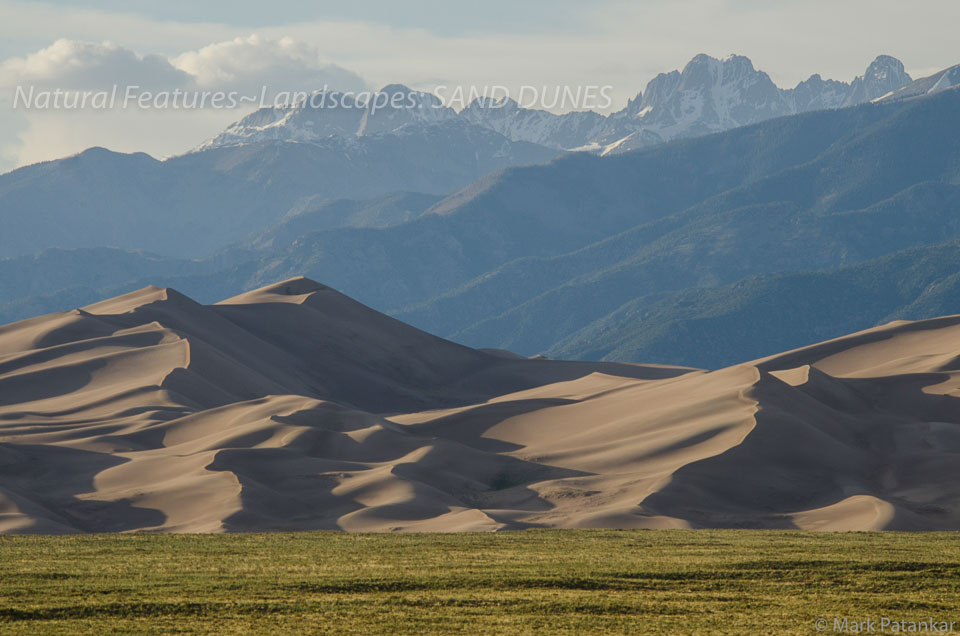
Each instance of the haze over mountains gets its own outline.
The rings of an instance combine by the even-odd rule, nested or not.
[[[542,162],[556,155],[554,151],[523,142],[512,142],[486,129],[451,122],[427,128],[412,136],[374,135],[350,140],[332,137],[318,144],[260,143],[194,153],[159,161],[144,154],[124,155],[96,147],[70,158],[34,165],[0,176],[0,206],[7,231],[0,235],[0,255],[11,256],[29,254],[48,247],[70,248],[110,246],[128,249],[146,249],[167,257],[201,257],[281,220],[287,213],[319,194],[325,199],[374,197],[405,189],[441,195],[457,189],[490,172],[513,165]]]
[[[81,305],[150,284],[172,285],[206,302],[288,277],[308,274],[419,327],[472,346],[508,348],[529,355],[663,362],[714,368],[878,324],[890,316],[918,318],[953,312],[943,301],[932,314],[927,285],[951,277],[949,258],[933,259],[940,264],[863,307],[843,306],[834,316],[800,330],[769,321],[759,338],[736,346],[736,307],[788,295],[751,295],[746,291],[799,275],[871,263],[879,278],[892,280],[888,256],[956,238],[957,148],[945,131],[958,129],[954,68],[911,83],[898,61],[882,55],[851,85],[812,79],[789,91],[778,89],[744,57],[716,60],[699,55],[680,72],[660,76],[623,112],[606,117],[582,112],[563,116],[475,104],[460,113],[434,108],[435,98],[397,86],[389,88],[425,101],[424,109],[308,111],[301,107],[253,114],[196,152],[159,162],[144,155],[120,155],[100,149],[0,176],[1,247],[15,257],[0,261],[0,318],[11,320]],[[693,108],[693,137],[625,153],[574,153],[543,164],[492,172],[459,192],[444,194],[497,167],[539,162],[556,155],[588,119],[608,128],[634,110],[648,124],[684,110],[678,104]],[[526,141],[528,120],[570,139]],[[774,118],[706,137],[704,132],[767,116]],[[686,335],[702,327],[713,346],[694,346]],[[795,302],[814,302],[817,291],[808,288]],[[826,106],[837,108],[781,117],[775,115]]]
[[[960,317],[895,324],[709,374],[684,368],[524,359],[508,353],[472,350],[419,332],[310,280],[294,278],[205,308],[171,289],[148,288],[72,311],[0,327],[0,533],[146,531],[215,532],[237,530],[493,530],[532,527],[758,527],[848,530],[956,528],[960,522],[956,352],[960,346]]]

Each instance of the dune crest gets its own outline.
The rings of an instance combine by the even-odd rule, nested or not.
[[[529,527],[756,527],[847,530],[960,528],[960,412],[957,407],[960,317],[891,324],[810,347],[712,372],[665,366],[527,359],[504,352],[470,349],[417,330],[309,279],[294,278],[205,307],[172,290],[150,287],[80,309],[0,327],[0,534],[134,531],[183,532],[325,529],[357,531],[488,531]]]

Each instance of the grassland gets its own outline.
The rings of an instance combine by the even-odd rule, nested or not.
[[[332,533],[197,535],[0,536],[0,633],[176,633],[199,632],[252,633],[670,633],[816,633],[816,618],[827,618],[832,633],[834,617],[960,620],[960,536],[952,534],[819,534],[772,531],[528,531],[493,534],[369,535]]]

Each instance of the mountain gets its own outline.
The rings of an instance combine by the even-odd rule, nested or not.
[[[890,56],[881,55],[872,62],[863,75],[856,78],[851,86],[850,93],[843,104],[849,106],[877,99],[894,92],[910,83],[912,79],[905,71],[902,62]]]
[[[541,166],[515,168],[482,181],[434,206],[423,216],[393,228],[320,231],[260,257],[253,274],[244,273],[230,282],[240,289],[298,273],[324,278],[362,301],[430,331],[470,345],[509,348],[526,355],[548,351],[580,331],[586,333],[629,303],[656,303],[665,294],[728,285],[757,274],[815,270],[853,264],[960,235],[956,216],[958,150],[941,131],[956,127],[960,92],[945,91],[921,99],[877,104],[777,119],[715,135],[604,158],[579,153]]]
[[[249,260],[253,254],[266,253],[294,242],[302,235],[326,229],[345,227],[370,228],[390,227],[415,218],[444,197],[440,195],[411,192],[395,192],[368,199],[328,199],[318,196],[307,197],[295,204],[281,220],[266,228],[257,230],[238,243],[206,259],[174,259],[146,252],[103,247],[70,249],[49,248],[30,255],[0,259],[0,323],[24,319],[36,315],[88,304],[102,297],[126,293],[145,286],[151,281],[172,280],[207,298],[215,298],[226,289],[242,289],[242,277],[256,273],[257,265]],[[224,268],[229,268],[231,276],[219,275]]]
[[[911,81],[898,60],[889,56],[879,55],[852,84],[813,76],[792,89],[780,89],[745,56],[732,55],[720,60],[700,53],[681,70],[658,75],[623,109],[606,116],[590,111],[572,111],[561,114],[521,106],[515,99],[479,97],[458,113],[435,96],[399,85],[387,86],[363,103],[352,96],[334,92],[319,93],[283,108],[264,108],[250,115],[198,148],[202,149],[277,140],[317,143],[331,136],[344,137],[396,132],[412,126],[457,120],[492,130],[516,142],[527,142],[560,150],[589,150],[608,153],[629,151],[673,140],[718,132],[780,116],[861,104],[898,89]]]
[[[842,107],[847,100],[851,90],[850,85],[844,82],[833,80],[825,80],[818,74],[814,74],[809,78],[799,83],[792,89],[783,91],[784,97],[793,112],[800,113],[818,110],[832,109]]]
[[[749,277],[728,285],[677,292],[654,298],[638,298],[556,344],[546,353],[559,357],[595,359],[679,361],[709,368],[719,368],[735,360],[753,358],[897,320],[925,318],[960,310],[960,243],[956,240],[947,243],[913,248],[854,265],[813,272],[786,272]]]
[[[960,85],[960,65],[955,65],[932,75],[912,82],[880,98],[884,101],[893,101],[926,95],[950,89]]]
[[[314,143],[269,141],[209,149],[159,161],[144,154],[125,155],[96,147],[69,158],[26,167],[0,176],[0,218],[5,230],[0,236],[0,257],[30,254],[46,248],[75,248],[109,246],[132,250],[146,250],[166,256],[185,258],[202,257],[275,223],[308,200],[349,198],[362,199],[407,190],[441,195],[458,189],[486,174],[512,165],[543,162],[557,155],[554,150],[524,142],[513,142],[490,130],[456,121],[420,127],[405,127],[403,134],[374,134],[358,137],[328,137]]]
[[[577,341],[576,352],[589,358],[608,355],[599,342],[642,336],[634,330],[648,328],[644,322],[620,323],[617,318],[627,312],[641,316],[664,301],[663,295],[689,289],[688,299],[703,290],[764,273],[817,270],[860,262],[908,248],[936,243],[960,235],[958,216],[957,155],[940,131],[956,126],[960,94],[953,92],[906,110],[889,121],[834,144],[814,160],[777,172],[712,198],[661,221],[651,222],[567,254],[535,259],[516,259],[421,304],[394,311],[396,315],[459,341],[511,348],[526,353],[574,354],[566,343]],[[695,366],[721,367],[746,357],[730,347],[708,360],[674,340],[664,340],[648,360],[678,361]],[[767,345],[770,352],[798,344],[796,331],[784,325]],[[834,287],[828,298],[851,317],[861,309],[848,304],[840,289]],[[707,337],[722,339],[738,328],[738,323],[728,323]],[[908,293],[919,295],[925,290],[918,282]],[[895,297],[890,298],[889,312],[897,308]]]
[[[479,97],[459,112],[443,104],[437,96],[400,85],[388,85],[370,96],[366,102],[360,102],[353,96],[332,91],[315,93],[299,102],[284,107],[262,108],[230,126],[219,135],[199,145],[197,150],[242,145],[267,141],[293,141],[303,143],[320,143],[331,137],[355,138],[378,134],[408,134],[425,126],[454,121],[493,131],[515,142],[526,142],[558,150],[571,149],[591,143],[600,133],[607,118],[593,111],[579,111],[557,114],[542,110],[523,108],[512,98],[496,99]]]
[[[287,106],[261,108],[230,126],[217,136],[197,147],[199,151],[215,148],[271,141],[286,141],[306,143],[321,143],[331,137],[350,138],[397,132],[406,126],[423,126],[457,120],[455,110],[444,106],[438,98],[432,94],[411,90],[401,84],[384,86],[370,101],[360,101],[352,94],[333,91],[320,91]]]
[[[746,56],[732,55],[720,60],[701,53],[694,57],[682,70],[659,74],[622,110],[601,118],[592,113],[573,112],[557,115],[519,107],[511,100],[477,100],[460,114],[473,123],[489,127],[515,140],[525,140],[556,148],[591,148],[608,154],[632,151],[673,140],[718,132],[778,117],[819,110],[852,106],[876,99],[909,83],[911,79],[899,61],[889,56],[880,55],[850,84],[814,75],[791,89],[779,89],[766,73],[756,69]]]
[[[395,192],[369,199],[327,199],[318,195],[301,200],[276,224],[251,234],[249,240],[241,245],[261,250],[290,244],[303,235],[322,230],[351,227],[362,228],[380,228],[398,225],[416,218],[445,197],[440,195],[412,192]]]
[[[579,152],[544,165],[515,168],[490,176],[437,203],[411,220],[387,227],[324,228],[306,215],[301,226],[291,216],[289,232],[282,224],[214,258],[175,264],[167,272],[153,262],[129,269],[122,257],[83,260],[95,285],[59,274],[60,266],[35,259],[0,261],[0,271],[14,272],[19,284],[0,313],[10,319],[77,305],[156,282],[208,301],[300,274],[323,278],[361,301],[426,330],[471,346],[512,349],[521,353],[663,361],[714,368],[744,360],[734,347],[669,347],[671,320],[687,320],[682,304],[752,277],[817,271],[849,266],[960,236],[957,147],[941,131],[956,128],[960,93],[948,90],[914,99],[883,102],[782,118],[718,134],[605,157]],[[842,289],[835,287],[829,296],[851,320],[824,320],[824,330],[801,330],[774,322],[752,352],[762,355],[872,325],[864,318],[880,320],[925,290],[919,281],[891,297],[886,312],[866,314],[842,302]],[[718,323],[705,337],[734,341],[735,322]]]
[[[795,113],[791,105],[766,74],[755,70],[750,60],[742,56],[732,56],[720,60],[701,54],[693,58],[682,70],[659,75],[650,82],[643,93],[629,103],[625,110],[610,116],[619,131],[613,137],[629,128],[636,129],[607,148],[620,152],[640,148],[676,138],[698,136],[741,126],[776,117]]]
[[[198,258],[240,241],[311,204],[338,199],[367,199],[403,190],[447,195],[489,174],[508,167],[548,161],[571,148],[617,153],[681,138],[707,134],[811,108],[834,107],[844,90],[840,83],[810,80],[788,93],[779,89],[745,57],[735,55],[720,61],[700,54],[680,71],[660,75],[622,111],[606,116],[591,112],[572,112],[561,115],[522,108],[513,100],[478,100],[457,114],[436,96],[391,84],[364,101],[348,93],[318,92],[290,105],[259,109],[190,153],[160,161],[141,153],[126,155],[95,147],[70,158],[38,164],[0,175],[0,219],[6,231],[0,237],[0,258],[27,255],[48,248],[91,248],[107,246],[127,250],[144,250],[174,258]],[[881,55],[844,95],[844,104],[870,99],[881,90],[889,92],[909,80],[898,61]],[[331,220],[321,225],[334,228],[338,214],[330,208]]]
[[[299,277],[207,307],[172,290],[150,287],[86,307],[0,327],[0,533],[197,532],[333,529],[356,531],[485,531],[534,527],[668,528],[693,527],[799,528],[809,530],[957,530],[960,526],[957,388],[955,351],[960,345],[960,316],[889,325],[710,373],[685,368],[527,359],[505,352],[477,351],[431,336],[371,310],[325,286]]]
[[[316,142],[332,136],[350,136],[358,130],[364,113],[363,106],[351,95],[333,91],[312,94],[311,99],[304,99],[292,105],[259,109],[229,126],[217,136],[198,146],[197,150],[249,143],[273,141]]]
[[[527,141],[550,147],[565,149],[587,148],[601,137],[607,118],[593,111],[573,111],[561,114],[556,114],[548,111],[521,107],[516,100],[508,98],[496,100],[485,98],[478,98],[459,113],[460,118],[470,122],[496,131],[511,139]]]

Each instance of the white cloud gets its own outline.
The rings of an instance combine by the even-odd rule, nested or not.
[[[317,47],[288,37],[269,39],[255,34],[209,45],[198,50],[181,54],[173,60],[175,66],[193,76],[201,88],[226,88],[248,94],[258,94],[261,86],[266,85],[275,90],[291,91],[316,89],[325,85],[342,90],[363,90],[367,86],[359,76],[341,67],[321,61],[321,55]]]
[[[185,71],[175,68],[167,58],[156,54],[141,56],[130,50],[108,42],[96,43],[60,39],[50,46],[28,55],[5,60],[0,66],[0,85],[6,88],[28,84],[45,89],[84,90],[97,90],[108,89],[115,85],[133,85],[147,86],[155,90],[183,87],[193,84],[193,77]]]
[[[133,6],[129,12],[99,10],[79,3],[54,5],[34,0],[0,0],[0,55],[8,56],[39,48],[59,39],[68,39],[80,41],[101,41],[108,40],[128,49],[154,52],[170,56],[214,42],[230,39],[242,33],[235,28],[218,23],[159,20],[136,14]]]
[[[358,75],[337,65],[323,62],[317,47],[289,38],[270,39],[255,34],[212,44],[198,50],[185,52],[172,59],[156,54],[141,55],[111,42],[98,43],[61,39],[47,47],[23,57],[14,57],[0,63],[0,87],[9,88],[17,85],[30,84],[43,88],[74,90],[108,89],[115,85],[136,85],[152,90],[192,87],[200,89],[234,91],[244,94],[258,95],[263,84],[284,91],[317,89],[325,84],[344,90],[362,90],[368,87]]]
[[[166,57],[159,55],[141,55],[110,42],[96,43],[61,39],[49,46],[24,56],[11,58],[0,63],[0,103],[5,111],[0,119],[0,167],[9,168],[76,153],[92,145],[105,145],[122,150],[148,150],[152,152],[169,152],[175,148],[181,151],[189,147],[177,133],[171,134],[172,117],[157,122],[159,127],[147,126],[141,113],[132,113],[123,117],[118,111],[102,112],[71,110],[36,111],[12,108],[18,86],[27,91],[31,87],[37,91],[112,91],[113,86],[135,85],[154,91],[192,87],[195,79],[189,74],[174,67]],[[200,122],[199,117],[186,118],[182,112],[177,124],[184,131],[198,132],[195,126],[188,125],[191,121]]]

